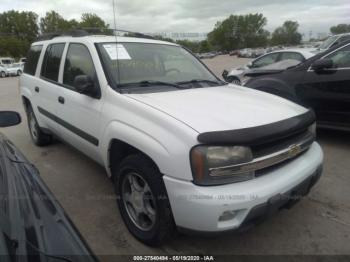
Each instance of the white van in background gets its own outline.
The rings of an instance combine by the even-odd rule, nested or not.
[[[15,59],[14,58],[6,57],[1,57],[0,60],[0,66],[5,67],[5,68],[8,67],[14,63],[15,63]]]

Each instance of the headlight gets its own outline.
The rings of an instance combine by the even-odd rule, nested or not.
[[[194,181],[195,184],[202,185],[217,185],[245,181],[254,178],[254,172],[250,172],[242,173],[233,166],[251,162],[253,159],[253,155],[251,149],[247,147],[239,146],[226,147],[220,146],[196,146],[191,151],[191,163]]]

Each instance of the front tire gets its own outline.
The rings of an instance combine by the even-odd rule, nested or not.
[[[0,78],[5,78],[6,76],[6,74],[3,70],[0,75],[2,77]]]
[[[159,245],[169,237],[175,228],[172,215],[171,210],[162,176],[157,168],[150,159],[140,154],[129,156],[122,161],[117,172],[114,176],[114,183],[117,196],[117,202],[122,217],[130,233],[139,240],[144,243],[151,246],[155,246]]]
[[[33,110],[31,106],[29,104],[27,111],[28,126],[32,140],[34,143],[36,145],[41,147],[44,146],[51,144],[52,140],[52,136],[44,133],[40,128],[36,118]]]

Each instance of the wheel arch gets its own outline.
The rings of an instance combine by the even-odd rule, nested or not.
[[[170,154],[162,144],[156,139],[145,133],[140,130],[119,122],[113,122],[108,128],[103,137],[105,137],[105,141],[101,145],[103,152],[105,152],[104,160],[107,171],[109,177],[112,177],[112,175],[122,160],[126,157],[132,154],[141,154],[146,157],[151,161],[152,161],[159,171],[164,174],[167,172],[166,160],[169,159]]]
[[[22,96],[22,102],[26,113],[28,113],[28,107],[31,106],[31,102],[30,100],[27,96],[23,95]]]
[[[148,155],[134,146],[119,139],[114,138],[110,141],[109,145],[108,156],[108,163],[109,163],[108,167],[110,171],[111,177],[113,180],[113,176],[118,168],[120,163],[122,162],[122,160],[129,156],[134,154],[138,154],[142,155],[151,161],[158,170],[159,170],[159,168],[155,161]]]

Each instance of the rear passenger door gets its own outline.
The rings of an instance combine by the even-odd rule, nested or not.
[[[40,77],[37,83],[34,87],[37,99],[37,109],[40,116],[36,115],[43,122],[45,128],[49,128],[53,132],[56,134],[59,134],[59,127],[57,123],[56,118],[58,103],[58,98],[62,92],[62,88],[59,86],[58,81],[60,67],[61,65],[63,52],[65,47],[65,43],[54,43],[47,46],[42,62],[40,73]]]
[[[98,79],[95,68],[95,65],[90,52],[86,45],[79,43],[69,43],[67,49],[64,62],[62,77],[62,88],[61,95],[63,102],[59,104],[58,111],[57,113],[59,118],[65,120],[61,122],[61,132],[65,140],[89,156],[98,161],[100,161],[100,155],[98,149],[100,143],[99,139],[100,133],[100,116],[102,105],[102,99],[99,97],[94,97],[84,94],[79,93],[74,86],[74,78],[80,75],[87,75],[92,79],[96,87],[100,88]]]

